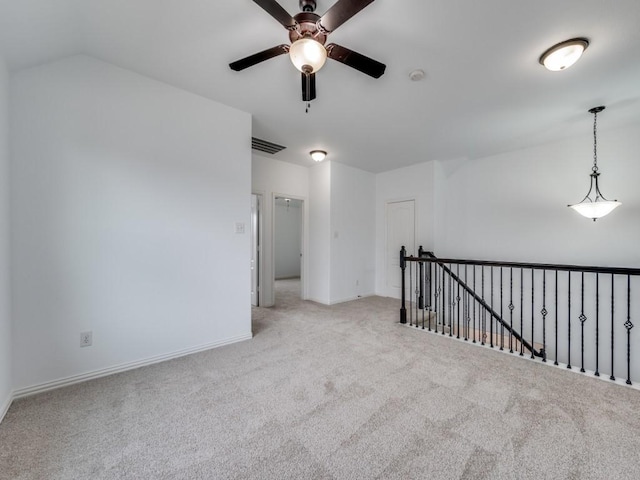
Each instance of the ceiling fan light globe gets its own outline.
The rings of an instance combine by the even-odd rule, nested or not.
[[[325,48],[322,44],[311,38],[301,38],[293,43],[290,47],[289,53],[292,62],[299,71],[305,73],[316,73],[324,64],[327,57],[327,53]]]
[[[589,42],[585,39],[574,39],[556,45],[552,47],[543,54],[540,59],[540,63],[546,67],[549,71],[560,71],[570,67],[578,61],[587,47]]]
[[[597,219],[606,216],[623,203],[616,201],[598,201],[594,202],[586,201],[581,203],[570,205],[570,207],[586,218]]]

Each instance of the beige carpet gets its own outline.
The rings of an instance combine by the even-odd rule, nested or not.
[[[433,335],[423,334],[398,325],[398,301],[374,297],[328,307],[298,300],[296,281],[278,282],[277,307],[254,309],[254,339],[252,340],[16,401],[0,427],[0,479],[407,479],[640,479],[640,392]]]

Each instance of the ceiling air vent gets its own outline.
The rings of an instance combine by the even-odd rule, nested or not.
[[[252,149],[273,155],[273,154],[277,153],[286,148],[286,147],[264,140],[256,138],[257,137],[252,137]]]

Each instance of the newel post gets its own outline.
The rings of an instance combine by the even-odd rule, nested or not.
[[[400,252],[400,266],[402,274],[401,281],[401,300],[400,319],[400,323],[405,324],[407,323],[406,307],[405,298],[405,275],[406,263],[405,259],[406,255],[406,251],[405,246],[402,246]]]

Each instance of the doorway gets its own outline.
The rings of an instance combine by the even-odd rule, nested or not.
[[[293,301],[299,301],[302,296],[303,266],[303,233],[304,203],[302,199],[281,195],[274,197],[273,232],[274,290],[274,300],[276,306],[289,303]]]
[[[387,295],[397,298],[401,298],[401,273],[399,259],[399,254],[401,246],[405,246],[408,255],[415,255],[415,199],[410,200],[396,201],[389,201],[386,205],[386,281]]]

